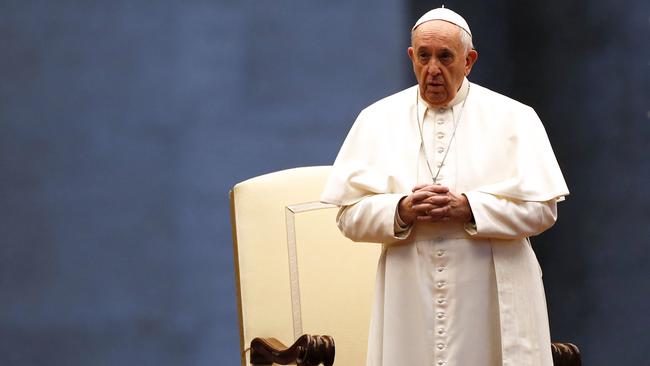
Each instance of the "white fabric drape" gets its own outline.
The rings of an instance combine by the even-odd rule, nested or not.
[[[380,259],[368,350],[368,366],[429,365],[471,365],[552,366],[547,314],[540,269],[527,237],[538,234],[552,225],[557,217],[556,203],[569,193],[539,118],[531,108],[465,80],[461,89],[449,108],[432,109],[420,100],[420,110],[416,108],[416,86],[379,101],[362,111],[341,148],[321,200],[342,206],[337,219],[341,231],[352,240],[383,243],[384,250]],[[426,157],[435,173],[438,164],[442,165],[440,183],[466,195],[474,214],[476,225],[441,223],[417,224],[405,232],[395,233],[395,212],[397,203],[415,184],[430,182],[431,176],[422,151],[416,112],[424,123]],[[466,96],[465,106],[457,126],[455,140],[451,141],[451,132]],[[450,149],[443,165],[441,149]]]

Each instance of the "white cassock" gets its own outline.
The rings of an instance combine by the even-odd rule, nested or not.
[[[362,111],[341,148],[320,200],[342,206],[337,219],[340,230],[354,241],[383,243],[383,251],[379,262],[367,357],[367,366],[422,366],[552,366],[547,312],[540,268],[528,239],[552,226],[556,218],[556,203],[569,193],[542,124],[532,108],[475,84],[471,84],[465,79],[457,95],[447,108],[430,108],[421,98],[416,105],[417,85],[381,100]],[[440,166],[439,183],[467,196],[476,224],[440,223],[417,223],[407,230],[401,230],[396,220],[397,203],[418,183],[432,183],[432,175],[426,164],[427,159],[435,176]],[[422,122],[424,148],[422,148],[417,114]]]

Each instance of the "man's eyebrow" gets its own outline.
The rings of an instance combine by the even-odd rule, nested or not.
[[[456,53],[452,48],[446,47],[442,47],[435,50],[433,50],[437,53],[443,53],[448,52],[446,53],[456,54]],[[416,48],[416,52],[421,53],[419,52],[427,51],[431,51],[431,48],[427,46],[419,46]]]
[[[442,53],[447,52],[452,54],[456,53],[453,50],[453,49],[447,47],[443,47],[437,52]]]

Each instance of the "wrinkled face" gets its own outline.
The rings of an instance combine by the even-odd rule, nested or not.
[[[465,76],[469,75],[472,67],[478,56],[475,50],[466,51],[460,37],[461,28],[451,23],[440,20],[434,20],[422,24],[415,29],[412,39],[412,46],[408,48],[408,54],[413,64],[414,72],[418,82],[421,96],[433,107],[441,107],[447,105],[455,96],[462,83]]]

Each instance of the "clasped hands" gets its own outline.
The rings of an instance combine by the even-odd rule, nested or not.
[[[409,195],[401,199],[398,205],[399,216],[405,224],[412,225],[415,221],[434,222],[438,222],[453,221],[465,223],[472,220],[472,212],[468,201],[465,195],[452,192],[449,188],[438,184],[419,184],[414,187]]]

